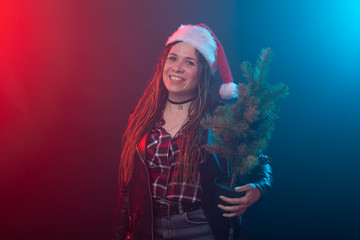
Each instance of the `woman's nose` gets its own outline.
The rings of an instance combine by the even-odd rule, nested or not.
[[[176,64],[172,67],[172,70],[175,72],[181,72],[185,69],[183,69],[182,63],[178,63]]]

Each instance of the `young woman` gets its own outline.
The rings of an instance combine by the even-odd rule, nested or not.
[[[209,132],[201,128],[200,121],[205,115],[212,113],[217,104],[212,101],[209,94],[209,89],[214,77],[214,73],[217,68],[224,83],[221,87],[220,94],[223,98],[236,98],[236,86],[232,81],[231,73],[222,46],[209,28],[202,24],[181,26],[168,40],[144,93],[129,119],[128,126],[123,139],[123,148],[120,164],[120,192],[117,205],[117,212],[114,223],[113,239],[218,239],[239,238],[240,218],[247,208],[265,196],[271,187],[272,180],[270,164],[266,157],[261,157],[261,163],[252,173],[244,176],[250,183],[235,190],[247,194],[241,198],[219,197],[230,206],[216,205],[213,183],[216,177],[226,175],[226,161],[205,151]]]

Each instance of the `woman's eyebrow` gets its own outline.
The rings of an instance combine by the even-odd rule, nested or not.
[[[197,62],[197,59],[190,57],[184,57],[187,59],[193,60]],[[175,57],[179,56],[175,53],[171,53],[168,55],[177,56]]]
[[[186,57],[186,59],[195,60],[193,61],[197,62],[197,60],[191,57]]]

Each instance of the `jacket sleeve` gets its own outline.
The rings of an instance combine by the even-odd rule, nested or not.
[[[262,194],[260,200],[260,201],[264,199],[271,189],[273,180],[272,175],[272,170],[270,165],[270,161],[269,157],[264,155],[260,155],[259,158],[259,165],[254,168],[250,175],[250,182],[255,184],[261,192]]]
[[[117,204],[114,221],[113,226],[113,230],[111,240],[125,240],[129,231],[129,213],[128,209],[129,193],[127,189],[128,188],[124,188],[120,187],[120,190],[117,202]]]

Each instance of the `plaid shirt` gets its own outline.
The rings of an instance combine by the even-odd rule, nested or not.
[[[162,127],[165,123],[165,122],[162,118],[155,126],[151,132],[148,139],[148,144],[146,148],[147,160],[147,165],[150,175],[153,198],[160,199],[165,199],[176,202],[200,202],[200,196],[201,192],[200,185],[200,173],[198,173],[196,184],[192,185],[184,182],[177,182],[173,179],[175,172],[176,161],[179,153],[179,148],[183,135],[184,126],[172,139],[170,134]]]

